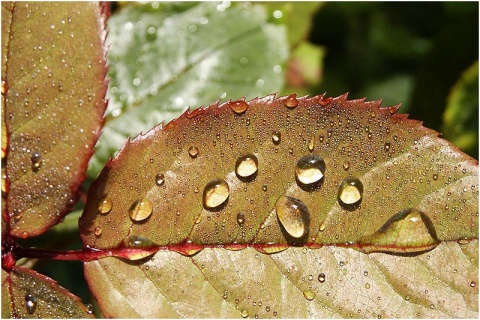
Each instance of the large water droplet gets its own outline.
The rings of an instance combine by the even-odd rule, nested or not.
[[[361,201],[363,193],[363,185],[361,181],[357,178],[353,177],[346,177],[342,182],[339,188],[338,193],[338,199],[341,205],[348,205],[346,206],[357,204]]]
[[[305,236],[308,232],[310,221],[310,214],[307,207],[303,202],[298,199],[291,197],[282,195],[278,199],[275,204],[276,211],[278,219],[285,230],[291,237],[296,238],[301,238]]]
[[[37,305],[37,301],[36,297],[31,294],[26,294],[25,297],[25,303],[26,309],[28,314],[32,314],[35,312]]]
[[[317,183],[324,177],[325,169],[325,162],[320,156],[316,155],[308,155],[303,157],[297,162],[295,170],[296,177],[299,182],[306,185]]]
[[[204,189],[203,196],[203,206],[207,209],[213,209],[218,207],[224,203],[228,199],[229,195],[229,187],[226,181],[222,179],[215,179],[206,184]]]
[[[306,299],[310,301],[314,299],[315,297],[315,292],[314,292],[311,290],[307,290],[303,291],[303,294]]]
[[[107,197],[103,197],[98,203],[97,209],[100,214],[108,214],[111,210],[113,206],[113,204],[111,200]]]
[[[142,221],[146,219],[151,215],[153,210],[153,206],[152,202],[148,199],[146,198],[142,198],[142,199],[135,201],[129,210],[129,214],[132,220],[137,221]]]
[[[281,133],[278,131],[274,131],[272,134],[272,142],[275,144],[279,144],[281,141]]]
[[[250,177],[256,173],[258,169],[258,160],[256,156],[250,153],[249,153],[239,157],[236,162],[235,171],[238,177],[241,178],[246,178]]]
[[[152,255],[157,251],[157,247],[155,243],[151,240],[143,236],[130,236],[125,238],[123,242],[124,247],[131,250],[120,250],[120,257],[125,258],[131,260],[138,260]]]
[[[296,94],[291,94],[293,95],[290,95],[285,99],[284,104],[286,107],[290,108],[294,109],[293,108],[297,107],[298,103],[299,103],[297,99],[296,98]]]
[[[188,149],[188,152],[191,158],[196,158],[198,156],[199,150],[197,147],[193,146]]]
[[[240,114],[244,113],[248,108],[248,104],[244,101],[240,100],[237,101],[229,102],[229,106],[235,113]]]
[[[424,213],[416,209],[409,208],[401,211],[396,214],[391,218],[377,231],[371,235],[362,237],[359,242],[361,251],[368,253],[373,252],[386,252],[403,254],[406,253],[418,253],[427,251],[436,247],[439,243],[435,229],[429,217]]]
[[[241,312],[242,319],[243,318],[247,318],[249,314],[249,312],[245,309],[244,308]]]

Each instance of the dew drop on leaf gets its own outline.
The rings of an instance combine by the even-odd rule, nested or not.
[[[244,113],[248,108],[248,104],[244,101],[240,100],[238,101],[234,101],[229,103],[229,106],[235,113],[240,114]]]
[[[299,182],[306,185],[313,184],[318,182],[324,177],[325,169],[325,162],[320,156],[316,155],[308,155],[303,157],[297,162],[295,170],[295,175]]]
[[[26,294],[25,297],[25,304],[27,312],[27,313],[31,315],[32,314],[35,312],[37,305],[37,301],[36,297],[31,294]]]
[[[88,314],[93,314],[93,305],[91,304],[86,304],[85,306]]]
[[[218,207],[224,203],[228,199],[229,195],[229,187],[226,181],[222,179],[215,179],[206,184],[204,189],[203,196],[203,206],[207,209],[213,209]]]
[[[308,145],[308,149],[310,152],[314,152],[313,151],[315,148],[315,139],[316,138],[312,137],[309,142]]]
[[[111,210],[113,206],[113,204],[111,200],[107,197],[103,197],[99,202],[97,208],[97,209],[100,214],[108,214]]]
[[[33,168],[34,170],[38,170],[40,167],[42,163],[43,157],[41,153],[36,151],[31,154],[32,169]]]
[[[318,276],[318,280],[320,283],[324,283],[326,279],[326,277],[324,273],[320,273]]]
[[[475,281],[471,281],[470,286],[470,287],[474,288],[476,286],[476,282]]]
[[[293,108],[297,107],[298,103],[299,103],[297,99],[296,98],[296,94],[291,94],[293,95],[290,95],[285,99],[284,104],[286,107],[290,108],[294,109]]]
[[[152,203],[149,199],[145,198],[141,198],[143,199],[136,200],[133,204],[129,210],[129,214],[131,219],[136,222],[145,220],[146,219],[151,215],[153,210],[153,205]]]
[[[235,169],[235,171],[238,177],[242,178],[246,178],[250,177],[256,173],[258,169],[258,160],[256,156],[250,153],[249,153],[239,157],[236,162]]]
[[[238,225],[243,226],[243,225],[245,222],[245,216],[243,212],[239,212],[237,215],[237,221]]]
[[[161,186],[163,185],[165,181],[165,177],[164,174],[158,173],[160,174],[157,174],[155,178],[155,182],[157,186]]]
[[[338,199],[341,205],[353,205],[358,203],[361,201],[363,193],[363,185],[361,181],[357,178],[353,177],[347,177],[341,182],[338,192]]]
[[[315,292],[311,291],[313,290],[311,290],[306,289],[308,290],[303,291],[303,294],[306,299],[310,301],[314,299],[315,297]]]
[[[126,253],[121,256],[130,260],[138,260],[150,256],[155,253],[155,251],[149,250],[156,246],[153,241],[143,236],[130,236],[125,238],[123,242],[123,247],[131,249],[146,249],[144,250],[126,251]]]
[[[435,248],[439,243],[435,229],[429,217],[424,213],[417,209],[409,208],[399,212],[392,217],[377,231],[373,234],[368,236],[362,237],[359,242],[362,246],[361,250],[367,253],[374,252],[408,253],[424,252]]]
[[[242,319],[243,318],[247,318],[249,314],[247,310],[245,309],[244,308],[241,312]]]
[[[94,230],[94,234],[97,238],[101,236],[103,231],[102,230],[100,227],[96,227]]]
[[[291,237],[296,238],[301,238],[307,234],[309,228],[310,220],[310,214],[308,209],[304,203],[298,199],[291,197],[282,195],[276,200],[275,206],[277,217],[281,224],[285,230]]]
[[[279,144],[281,141],[281,133],[278,131],[274,131],[272,134],[272,142],[275,144]]]
[[[188,149],[188,152],[191,158],[196,158],[198,156],[199,150],[197,147],[193,146]]]
[[[438,178],[438,174],[433,174],[433,179],[435,182]]]
[[[344,170],[345,170],[347,171],[350,167],[350,163],[349,161],[345,161],[343,164],[343,166]]]

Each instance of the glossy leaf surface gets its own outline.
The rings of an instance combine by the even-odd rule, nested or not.
[[[85,175],[85,169],[100,131],[105,104],[104,97],[106,88],[105,75],[106,71],[103,42],[105,36],[103,8],[95,3],[8,3],[2,2],[2,111],[7,129],[8,145],[6,163],[6,187],[8,208],[3,218],[9,225],[11,235],[24,238],[39,234],[60,220],[76,202],[78,189]]]
[[[247,3],[215,3],[203,2],[165,3],[154,2],[145,4],[127,6],[108,20],[109,32],[107,39],[110,78],[108,116],[98,148],[92,160],[92,174],[95,179],[110,156],[119,150],[126,139],[148,130],[161,121],[169,121],[184,111],[186,107],[201,106],[226,97],[240,97],[248,94],[250,98],[279,91],[284,83],[284,67],[288,53],[285,26],[269,22],[266,11],[262,5]]]
[[[2,269],[2,318],[92,318],[92,312],[80,300],[80,299],[58,285],[51,279],[26,268],[20,267],[14,267],[12,271],[8,273]]]
[[[478,315],[478,257],[478,163],[417,121],[395,114],[397,107],[380,108],[380,102],[348,101],[345,95],[334,99],[321,97],[297,98],[293,95],[276,99],[270,96],[249,101],[236,101],[188,112],[165,126],[161,125],[125,144],[117,157],[110,161],[90,190],[85,211],[79,223],[83,240],[90,248],[111,249],[108,255],[120,256],[86,263],[86,277],[108,316],[174,317],[278,316],[283,317],[374,316],[429,317],[461,315],[467,317]],[[247,168],[257,165],[257,171],[247,169],[247,177],[238,174],[238,160],[243,161],[246,154],[258,161],[249,161]],[[439,262],[453,255],[456,271],[442,269]],[[449,302],[451,289],[463,304]],[[332,279],[327,290],[323,284],[321,273]],[[449,275],[453,277],[451,282],[431,280]],[[126,282],[119,274],[133,275]],[[380,290],[371,296],[369,289]],[[455,280],[461,268],[462,276]],[[431,272],[424,271],[431,264]]]

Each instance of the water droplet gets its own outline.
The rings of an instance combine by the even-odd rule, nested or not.
[[[303,157],[297,162],[295,170],[296,178],[303,184],[307,185],[319,182],[324,176],[325,170],[325,162],[320,156],[316,155],[308,155]]]
[[[265,192],[268,190],[268,186],[265,184],[262,186],[262,190]]]
[[[147,198],[142,198],[142,199],[135,201],[129,210],[129,214],[131,219],[134,221],[142,221],[148,218],[152,213],[153,209],[153,205],[151,201]]]
[[[113,204],[111,200],[109,198],[105,197],[101,199],[100,200],[98,204],[97,209],[100,214],[108,214],[111,210],[113,206]]]
[[[314,152],[313,151],[315,147],[315,139],[316,138],[312,137],[309,142],[308,145],[308,149],[310,152]]]
[[[250,177],[256,173],[258,169],[258,160],[256,156],[250,153],[249,153],[239,157],[236,162],[235,171],[238,177],[241,178],[246,178]]]
[[[309,281],[312,281],[313,279],[313,275],[309,275],[308,278]]]
[[[203,193],[203,206],[207,209],[213,209],[218,207],[224,203],[228,199],[229,195],[229,187],[226,181],[222,179],[215,179],[206,184]]]
[[[274,144],[279,144],[281,141],[281,133],[278,131],[274,131],[272,134],[272,140]]]
[[[308,232],[310,221],[310,214],[305,204],[298,199],[282,195],[278,199],[275,204],[276,211],[278,219],[285,230],[291,237],[297,238],[301,238],[305,236]]]
[[[39,152],[36,151],[31,154],[32,169],[37,170],[40,168],[43,158],[42,154]]]
[[[377,252],[406,253],[418,253],[427,251],[433,249],[438,245],[439,241],[437,237],[435,229],[429,217],[424,213],[416,209],[410,208],[399,212],[392,217],[377,231],[371,235],[365,236],[360,239],[361,249],[364,253]]]
[[[470,283],[470,287],[472,287],[472,288],[476,286],[476,282],[475,281],[471,281]]]
[[[244,318],[247,318],[249,314],[247,310],[245,309],[244,308],[241,312],[241,316]]]
[[[296,98],[296,94],[291,94],[293,95],[289,95],[284,101],[284,105],[289,108],[293,108],[297,107],[299,102],[298,101]]]
[[[155,182],[157,186],[161,186],[163,185],[165,181],[165,177],[164,174],[158,173],[160,174],[157,174],[155,178]]]
[[[345,169],[346,171],[350,168],[350,164],[349,161],[345,161],[343,164],[344,171]]]
[[[240,100],[237,101],[229,102],[229,107],[237,114],[241,114],[245,112],[248,108],[248,104],[244,101]]]
[[[37,301],[36,297],[31,294],[26,294],[25,297],[25,301],[26,301],[25,305],[26,307],[27,313],[31,315],[32,314],[35,312],[37,305]]]
[[[390,142],[386,142],[384,145],[385,152],[388,152],[390,149]]]
[[[191,158],[196,158],[198,156],[199,150],[197,147],[193,146],[188,149],[188,152]]]
[[[358,203],[361,201],[363,193],[363,185],[361,181],[357,178],[353,177],[346,177],[342,182],[339,188],[338,195],[338,199],[341,205],[353,205]]]
[[[85,307],[88,314],[93,314],[93,305],[91,304],[86,304]]]
[[[438,178],[438,174],[433,174],[433,179],[435,182]]]
[[[368,283],[366,283],[365,286],[366,289],[370,289],[371,285]]]
[[[315,297],[315,292],[314,292],[311,290],[307,290],[303,291],[303,294],[306,299],[310,301],[314,299]]]
[[[100,227],[96,227],[94,231],[94,234],[97,238],[101,236],[102,234],[102,229]]]
[[[318,276],[318,280],[320,283],[324,283],[326,279],[326,277],[324,273],[320,273]]]
[[[243,225],[245,222],[245,216],[243,212],[239,212],[237,215],[237,222],[240,226],[244,226]]]

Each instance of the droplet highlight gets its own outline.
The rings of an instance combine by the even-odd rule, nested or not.
[[[281,224],[285,230],[291,237],[296,238],[302,238],[308,233],[310,221],[310,214],[308,209],[304,203],[298,199],[291,197],[283,195],[276,200],[275,206],[277,217]]]
[[[148,199],[146,198],[142,198],[142,199],[135,201],[129,210],[129,215],[132,220],[137,222],[142,221],[146,219],[152,214],[153,210],[153,206],[152,202]]]
[[[361,181],[357,178],[353,177],[347,177],[341,182],[338,192],[338,200],[341,205],[353,205],[358,204],[362,200],[363,192],[363,185]]]
[[[278,131],[274,131],[272,134],[272,142],[275,144],[279,144],[281,141],[281,133]]]
[[[226,181],[222,179],[215,179],[206,184],[204,189],[203,196],[203,205],[205,209],[212,209],[216,208],[220,206],[228,199],[229,195],[229,187]]]
[[[308,155],[303,157],[297,162],[295,170],[295,174],[298,181],[303,184],[307,185],[317,183],[324,177],[325,169],[325,164],[324,159],[317,155]]]
[[[199,149],[197,147],[193,146],[188,149],[189,156],[192,158],[196,158],[197,157],[199,153]]]
[[[107,197],[103,197],[99,202],[97,207],[97,211],[101,214],[108,214],[112,209],[113,205],[112,201],[108,198]]]
[[[399,212],[392,217],[377,231],[371,235],[365,236],[359,240],[360,250],[366,253],[375,252],[400,253],[419,253],[431,250],[436,247],[439,243],[434,226],[429,217],[424,213],[419,210],[412,208],[408,208]]]
[[[27,312],[27,313],[31,315],[32,314],[35,312],[37,305],[37,301],[36,297],[31,294],[26,294],[25,297],[25,304]]]
[[[240,178],[247,178],[252,176],[257,172],[258,168],[258,160],[256,156],[250,153],[241,156],[237,159],[236,163],[235,168],[236,175]]]

